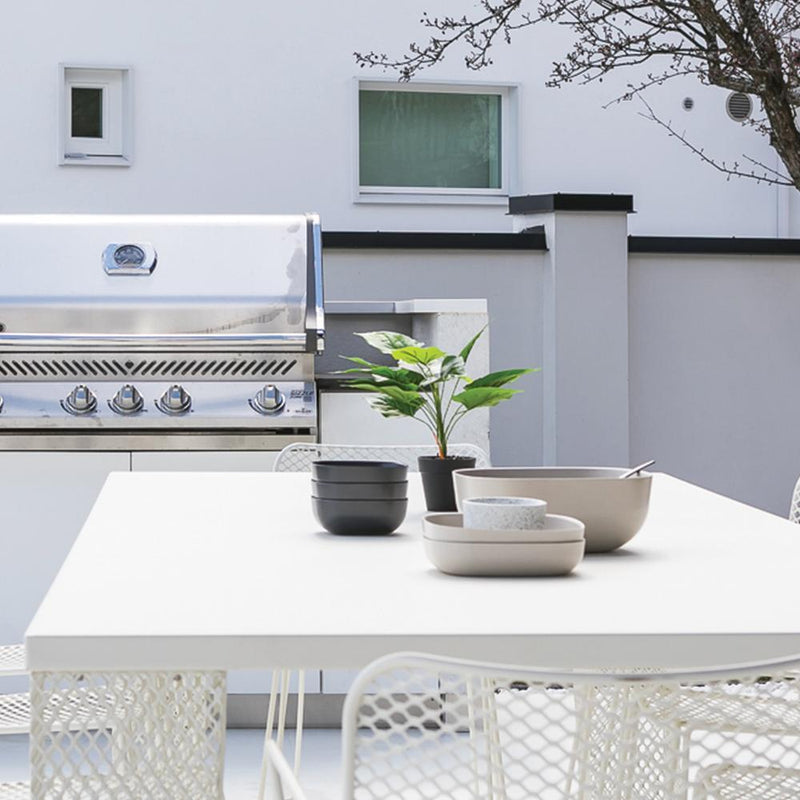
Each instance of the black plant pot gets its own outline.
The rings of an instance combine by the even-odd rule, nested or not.
[[[436,456],[420,456],[418,460],[419,470],[421,474],[427,509],[431,511],[456,511],[456,504],[453,477],[453,472],[458,469],[474,468],[475,464],[475,457],[449,456],[443,459]]]

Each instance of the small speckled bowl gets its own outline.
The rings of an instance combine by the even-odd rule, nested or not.
[[[532,530],[544,528],[547,511],[547,503],[541,499],[522,497],[477,497],[463,500],[463,523],[466,528],[489,530]]]

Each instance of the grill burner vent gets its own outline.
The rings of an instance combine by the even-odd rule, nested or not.
[[[0,357],[0,376],[9,379],[42,380],[65,379],[100,379],[134,378],[143,379],[186,378],[205,379],[224,378],[228,380],[239,378],[286,377],[298,363],[297,359],[258,357],[189,357],[184,354],[180,357],[134,358],[128,355],[121,357],[88,357],[82,358],[66,356],[54,357],[25,356],[12,358]]]

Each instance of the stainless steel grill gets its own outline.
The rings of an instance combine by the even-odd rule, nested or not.
[[[314,361],[324,342],[320,221],[315,215],[180,216],[10,215],[0,218],[0,449],[279,449],[289,441],[314,441],[318,429]]]

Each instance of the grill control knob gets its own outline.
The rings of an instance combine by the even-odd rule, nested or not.
[[[179,384],[173,384],[167,390],[156,402],[157,407],[164,413],[174,415],[184,414],[190,410],[192,401],[190,396]]]
[[[250,401],[251,407],[259,413],[267,415],[278,413],[285,407],[285,397],[281,391],[275,386],[271,384],[267,384],[258,391]]]
[[[125,384],[120,388],[109,402],[111,409],[118,414],[128,415],[137,413],[142,410],[144,403],[143,399],[139,391],[132,384]]]
[[[91,413],[97,408],[97,400],[95,396],[89,388],[82,384],[76,385],[66,398],[61,403],[63,408],[69,413],[76,415],[83,415]]]

